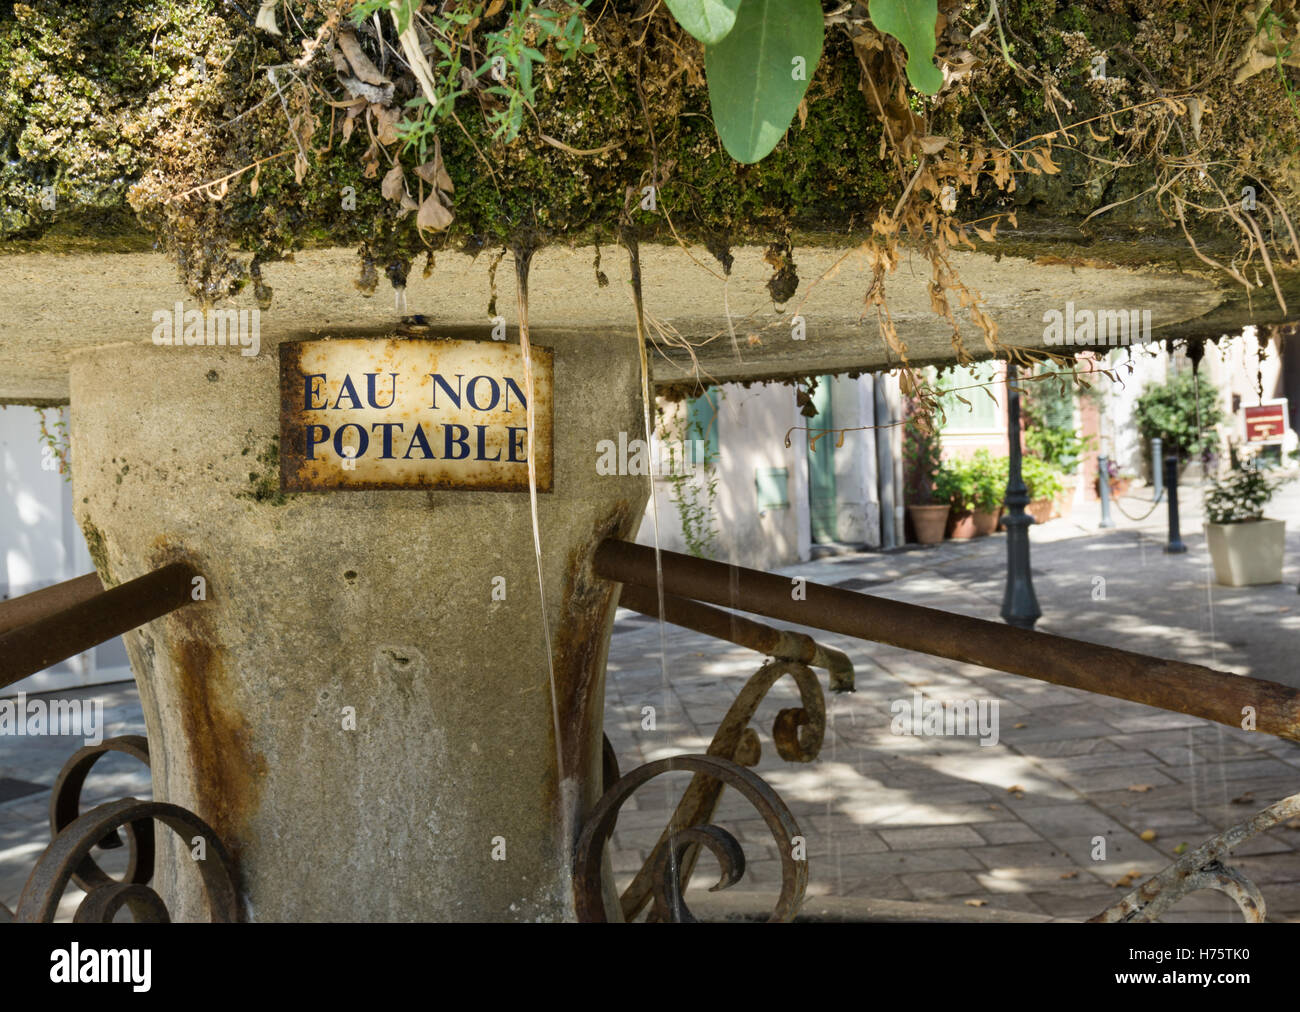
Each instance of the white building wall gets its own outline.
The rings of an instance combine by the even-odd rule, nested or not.
[[[73,516],[70,482],[55,469],[43,469],[43,447],[37,410],[26,406],[8,406],[0,411],[0,465],[5,493],[0,499],[0,601],[20,596],[92,571],[94,567]],[[132,678],[122,641],[116,639],[0,690],[1,697]],[[47,424],[52,432],[57,416],[67,422],[67,409],[45,411]]]
[[[843,445],[835,451],[836,494],[838,506],[838,538],[844,543],[880,547],[880,507],[875,432],[870,428],[874,423],[874,401],[870,375],[857,378],[839,376],[834,379],[832,398],[833,426],[845,431]]]
[[[791,446],[784,446],[788,430],[807,424],[795,409],[792,387],[779,384],[725,384],[718,390],[717,455],[713,466],[718,485],[714,508],[718,533],[714,559],[753,568],[772,568],[810,557],[805,433],[790,432]],[[687,551],[678,508],[672,500],[672,483],[657,476],[654,482],[660,548],[680,552]],[[760,468],[786,468],[788,507],[759,510],[755,471]],[[639,544],[653,545],[655,529],[651,503],[648,507],[636,539]]]

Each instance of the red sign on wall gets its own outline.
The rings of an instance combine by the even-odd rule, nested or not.
[[[1245,426],[1245,437],[1248,442],[1279,443],[1283,441],[1286,426],[1285,402],[1243,407]]]

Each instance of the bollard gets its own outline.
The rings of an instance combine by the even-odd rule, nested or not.
[[[1151,442],[1153,483],[1153,503],[1158,502],[1162,494],[1163,486],[1163,471],[1162,440],[1158,437],[1153,437]]]
[[[1099,474],[1098,483],[1101,506],[1101,519],[1098,527],[1104,529],[1111,528],[1115,526],[1110,514],[1109,458],[1103,454],[1098,457]]]
[[[1169,554],[1186,553],[1187,547],[1181,540],[1180,533],[1177,494],[1177,471],[1178,457],[1172,453],[1164,459],[1164,479],[1168,494],[1168,542],[1164,550]]]

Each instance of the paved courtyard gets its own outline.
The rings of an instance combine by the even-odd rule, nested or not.
[[[1268,804],[1300,790],[1300,746],[1123,701],[806,629],[853,659],[858,691],[827,697],[827,732],[819,759],[790,765],[776,756],[769,732],[778,709],[798,704],[789,678],[772,689],[753,722],[765,749],[756,770],[785,798],[808,840],[810,904],[869,899],[940,903],[961,916],[987,917],[997,912],[1066,919],[1089,918],[1176,856]],[[1293,484],[1269,512],[1291,520],[1283,584],[1235,590],[1214,585],[1200,529],[1196,489],[1183,488],[1186,555],[1165,555],[1163,507],[1142,523],[1099,532],[1095,505],[1033,530],[1033,575],[1046,631],[1300,686],[1300,490]],[[704,751],[732,700],[764,659],[750,651],[669,625],[665,677],[659,623],[620,610],[610,652],[605,724],[623,770],[662,756]],[[998,621],[1005,567],[1005,536],[919,549],[834,556],[781,570],[788,575]],[[0,751],[0,777],[32,785],[0,806],[0,900],[13,908],[32,864],[48,841],[48,787],[78,741],[48,738],[6,738]],[[1238,849],[1235,862],[1261,887],[1272,920],[1300,920],[1300,826],[1273,829]],[[997,702],[998,740],[893,734],[891,704],[919,692],[927,699]],[[645,785],[624,808],[614,839],[613,867],[621,889],[648,854],[686,777],[677,775]],[[731,894],[775,894],[780,879],[778,855],[760,817],[732,792],[726,793],[716,822],[736,832],[749,858],[747,873]],[[116,757],[100,761],[84,795],[86,804],[149,792],[147,773]],[[124,684],[83,691],[105,699],[107,734],[145,733],[133,685]],[[1235,906],[1216,893],[1198,893],[1184,900],[1165,920],[1237,920]],[[711,858],[704,857],[691,892],[713,883]],[[644,706],[655,706],[655,730],[642,729]],[[1097,837],[1105,840],[1105,859],[1094,859]]]
[[[1180,853],[1300,788],[1300,745],[1116,699],[807,629],[820,642],[846,651],[856,667],[857,692],[827,697],[827,732],[819,760],[805,765],[784,763],[771,745],[770,730],[778,709],[799,704],[790,678],[775,685],[752,723],[765,741],[758,772],[785,798],[809,840],[810,896],[911,900],[1068,918],[1089,918],[1141,882]],[[1286,570],[1280,586],[1231,589],[1214,585],[1201,527],[1198,490],[1182,488],[1185,555],[1167,555],[1164,506],[1139,525],[1114,512],[1120,527],[1099,532],[1096,505],[1032,530],[1034,582],[1043,614],[1037,629],[1300,686],[1300,491],[1294,484],[1275,499],[1268,515],[1290,519]],[[660,666],[658,623],[620,611],[608,666],[607,731],[624,767],[685,751],[702,752],[738,691],[763,660],[752,652],[674,627],[668,628],[668,689]],[[999,622],[1005,572],[1004,535],[901,552],[838,556],[786,568],[783,573]],[[892,703],[920,691],[928,700],[997,700],[1001,727],[997,746],[981,746],[976,738],[903,736],[891,733]],[[1300,919],[1299,823],[1254,839],[1238,849],[1239,866],[1262,888],[1272,920]],[[778,855],[761,819],[735,793],[727,792],[717,822],[738,829],[752,863],[736,890],[775,891],[780,879]],[[666,821],[666,797],[652,783],[635,795],[639,808],[619,819],[614,866],[621,887],[645,857]],[[1216,892],[1190,895],[1165,920],[1240,920],[1234,905]],[[656,705],[656,732],[641,730],[644,705]],[[693,886],[713,885],[705,857]],[[1106,839],[1105,860],[1092,860],[1095,837]],[[1130,514],[1145,512],[1137,497],[1123,502]]]

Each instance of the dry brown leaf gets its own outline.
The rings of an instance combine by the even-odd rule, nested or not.
[[[982,899],[968,899],[964,901],[965,905],[973,907],[983,907],[987,905],[987,901]]]
[[[379,142],[386,146],[398,142],[397,126],[401,118],[401,112],[397,109],[380,107],[372,104],[370,108],[376,119],[376,136]]]
[[[337,77],[339,81],[352,96],[377,105],[382,108],[392,101],[393,93],[393,85],[376,86],[370,85],[349,74],[340,73]]]
[[[379,166],[379,146],[373,142],[368,148],[363,158],[364,167],[363,174],[365,178],[376,178]]]
[[[1147,784],[1135,784],[1129,786],[1127,789],[1132,792],[1141,793],[1145,793],[1151,790],[1153,785]]]
[[[1071,871],[1060,874],[1059,878],[1063,880],[1070,880],[1078,877],[1078,871]]]
[[[415,168],[415,174],[425,181],[448,193],[454,193],[454,186],[450,177],[446,171],[440,153],[436,149],[434,159]]]
[[[919,138],[918,142],[921,149],[924,154],[929,155],[936,154],[949,144],[949,140],[947,137],[932,135],[929,135]]]
[[[260,174],[261,162],[255,168],[253,175],[250,181],[250,196],[256,197],[260,186]]]
[[[400,202],[406,191],[403,171],[400,162],[396,162],[383,179],[381,185],[381,192],[385,199],[396,202]]]
[[[1061,170],[1053,161],[1050,156],[1050,152],[1046,149],[1034,149],[1029,152],[1038,162],[1046,174],[1058,174]]]
[[[371,85],[382,85],[391,83],[390,79],[382,74],[364,53],[354,32],[346,30],[339,33],[338,39],[339,45],[352,69],[353,74],[362,81]]]
[[[435,187],[419,207],[416,223],[419,229],[430,229],[436,231],[445,231],[454,220],[454,214],[443,205]]]

